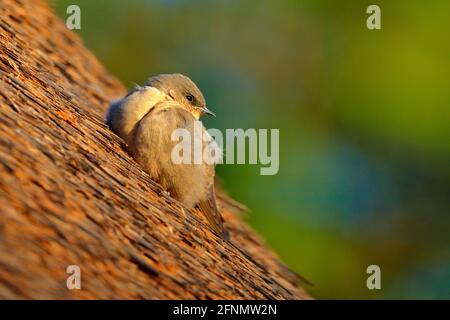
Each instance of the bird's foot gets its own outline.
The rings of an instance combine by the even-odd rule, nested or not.
[[[161,193],[166,196],[169,196],[170,198],[171,195],[169,191],[163,190]]]

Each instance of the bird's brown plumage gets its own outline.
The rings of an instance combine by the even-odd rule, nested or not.
[[[195,125],[197,120],[192,110],[205,107],[204,99],[200,91],[190,79],[181,75],[162,75],[151,79],[146,83],[150,86],[136,88],[121,100],[112,104],[107,115],[107,124],[127,142],[129,151],[134,158],[151,177],[158,182],[175,198],[189,208],[197,207],[203,213],[214,230],[225,239],[230,238],[223,224],[223,219],[217,207],[214,189],[214,177],[215,173],[214,164],[205,162],[197,163],[191,159],[190,163],[177,164],[173,162],[172,151],[178,142],[172,140],[171,135],[177,129],[185,129],[192,137],[206,135],[207,139],[201,142],[202,149],[211,147],[210,143],[212,140],[203,125]],[[183,98],[188,93],[194,95],[195,99],[192,106],[186,104]]]

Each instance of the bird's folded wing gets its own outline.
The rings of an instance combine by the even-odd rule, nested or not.
[[[208,193],[208,197],[204,200],[201,200],[197,205],[198,209],[203,213],[213,228],[219,235],[223,237],[224,240],[229,240],[229,234],[224,226],[224,222],[222,216],[217,207],[215,196],[214,186],[212,183]]]

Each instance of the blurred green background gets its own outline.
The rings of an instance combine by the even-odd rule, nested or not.
[[[221,165],[217,169],[225,187],[233,197],[249,206],[248,221],[278,253],[286,264],[315,284],[307,289],[317,298],[450,298],[450,56],[450,1],[333,1],[329,0],[281,1],[107,0],[53,0],[56,11],[65,21],[67,5],[78,4],[81,9],[81,35],[85,43],[109,69],[129,87],[159,73],[181,72],[190,76],[201,88],[210,107],[219,117],[204,121],[209,128],[280,128],[280,172],[274,176],[259,176],[260,165]],[[380,265],[382,273],[382,290],[368,290],[366,286],[366,267],[372,264]],[[368,30],[366,9],[371,3],[381,6],[382,30]]]

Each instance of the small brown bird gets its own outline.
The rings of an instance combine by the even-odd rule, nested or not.
[[[172,140],[171,135],[176,129],[184,128],[194,137],[195,123],[204,114],[215,115],[207,109],[205,100],[201,92],[191,79],[181,74],[162,74],[150,78],[143,87],[137,86],[133,89],[122,99],[112,102],[107,112],[106,119],[107,125],[127,143],[129,152],[148,174],[164,188],[175,198],[189,208],[197,207],[205,216],[215,231],[225,239],[229,240],[229,235],[223,224],[223,219],[216,205],[214,186],[214,163],[210,164],[203,161],[197,164],[193,161],[189,163],[175,164],[171,157],[173,149],[178,142]],[[202,124],[200,131],[212,140]],[[208,148],[208,140],[203,142],[203,147]]]

